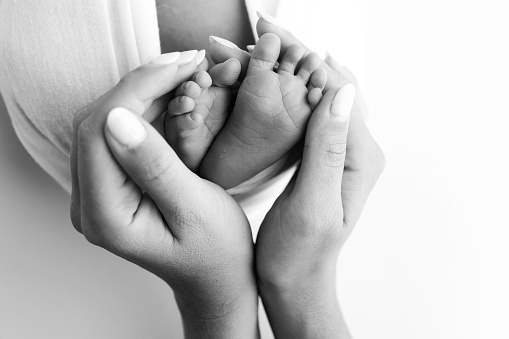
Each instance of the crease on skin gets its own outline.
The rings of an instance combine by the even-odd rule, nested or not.
[[[298,127],[294,119],[293,114],[289,114],[292,109],[300,107],[301,106],[298,106],[287,108],[285,104],[285,98],[286,98],[290,95],[292,91],[290,90],[286,93],[284,94],[282,93],[281,78],[278,78],[278,84],[280,91],[281,97],[281,101],[282,105],[295,128],[301,131],[304,129]],[[306,105],[309,107],[308,103],[306,101]]]
[[[252,128],[247,127],[244,127],[240,128],[235,128],[234,131],[243,130],[242,132],[246,132],[246,130],[251,131],[255,134],[256,134],[256,136],[252,136],[246,137],[245,135],[241,136],[240,136],[230,131],[227,132],[239,142],[233,146],[241,148],[240,147],[239,145],[249,146],[251,148],[255,148],[255,149],[259,148],[254,145],[255,144],[259,142],[252,142],[254,143],[254,144],[249,144],[244,141],[243,139],[252,140],[261,140],[265,141],[265,137],[263,135],[263,130],[262,128],[262,133]]]

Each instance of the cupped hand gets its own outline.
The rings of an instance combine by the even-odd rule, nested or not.
[[[341,247],[348,238],[383,167],[369,167],[371,162],[365,162],[367,157],[378,156],[365,140],[370,137],[366,129],[359,129],[350,122],[357,117],[351,116],[355,95],[354,85],[344,85],[341,90],[328,90],[312,115],[308,124],[301,166],[295,177],[270,210],[261,226],[256,243],[256,262],[259,290],[276,337],[309,338],[350,338],[349,333],[340,311],[336,295],[336,263]]]
[[[304,283],[317,276],[321,279],[324,274],[317,274],[320,270],[327,271],[334,267],[337,254],[346,237],[343,221],[343,206],[341,190],[347,143],[347,134],[351,109],[356,89],[351,85],[347,85],[340,90],[326,92],[320,103],[312,114],[307,129],[301,166],[291,182],[269,211],[260,228],[256,244],[257,273],[262,284],[272,285],[276,288],[290,286],[298,282]]]
[[[73,198],[71,212],[74,225],[91,242],[152,272],[164,280],[173,288],[182,315],[186,337],[257,337],[257,294],[253,265],[253,244],[248,221],[238,204],[222,188],[201,179],[186,168],[156,129],[145,118],[151,111],[154,118],[165,109],[153,104],[193,74],[197,67],[195,59],[186,64],[145,65],[126,75],[118,85],[86,109],[76,122],[72,156]]]

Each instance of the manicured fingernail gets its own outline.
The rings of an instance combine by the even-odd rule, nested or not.
[[[161,65],[170,65],[176,63],[181,53],[179,52],[175,52],[171,53],[167,53],[156,57],[149,62],[150,64]]]
[[[259,19],[263,19],[265,21],[279,28],[283,28],[275,18],[267,14],[262,13],[257,11],[258,12],[256,12]]]
[[[189,64],[190,62],[194,60],[198,53],[198,51],[196,50],[191,50],[189,51],[181,52],[177,62],[178,62],[178,65],[181,66]]]
[[[140,144],[142,141],[146,139],[147,135],[145,128],[137,117],[127,109],[120,107],[111,110],[107,118],[106,125],[112,136],[123,146],[127,148],[133,148]]]
[[[200,65],[205,59],[206,54],[206,50],[200,50],[197,54],[195,58],[197,66],[198,65]]]
[[[336,95],[333,101],[331,108],[331,115],[334,117],[344,118],[348,119],[350,115],[351,109],[352,109],[355,97],[355,87],[351,84],[347,84],[340,89]]]
[[[213,42],[216,42],[221,45],[232,49],[240,50],[240,49],[237,45],[230,41],[219,37],[213,36],[209,36],[209,41],[212,45]]]
[[[254,49],[255,45],[247,45],[246,48],[249,53],[252,53]]]

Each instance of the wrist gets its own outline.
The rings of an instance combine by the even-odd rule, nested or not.
[[[185,338],[259,338],[258,323],[258,292],[253,279],[252,284],[223,295],[213,295],[213,297],[204,297],[200,298],[189,294],[176,293],[175,297],[180,310],[185,334]]]
[[[257,284],[259,289],[267,292],[280,294],[281,292],[296,294],[309,291],[314,290],[319,286],[326,289],[335,288],[337,256],[325,257],[311,261],[305,258],[296,258],[280,260],[271,257],[272,261],[268,258],[258,256],[256,264],[257,266]]]
[[[278,280],[263,281],[259,279],[258,284],[259,292],[276,338],[351,338],[342,315],[336,293],[335,270],[331,270],[326,273],[316,274],[308,278],[290,282]]]

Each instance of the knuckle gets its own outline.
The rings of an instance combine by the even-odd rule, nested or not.
[[[84,215],[83,214],[80,222],[81,224],[81,232],[85,238],[88,242],[97,246],[104,247],[105,243],[106,243],[104,235],[101,231],[101,225],[97,225],[95,221],[89,218]]]
[[[167,181],[172,180],[175,174],[174,163],[169,159],[173,158],[164,152],[161,152],[150,157],[145,161],[144,170],[144,174],[141,180],[148,183],[162,183]]]
[[[324,165],[328,167],[334,167],[332,168],[340,167],[344,166],[346,151],[347,146],[345,141],[340,140],[332,140],[322,145],[321,150],[323,156],[321,158]]]
[[[124,75],[119,81],[117,85],[118,88],[122,88],[131,86],[131,85],[134,81],[137,75],[137,72],[139,72],[139,69],[136,69]]]

